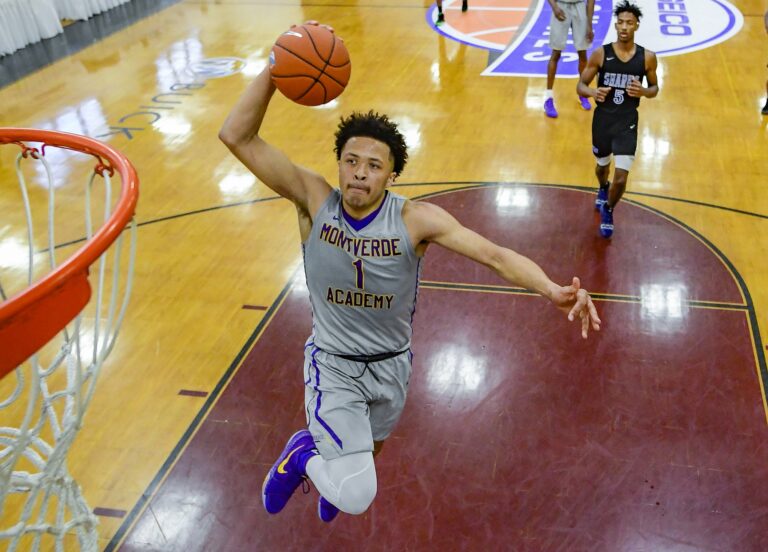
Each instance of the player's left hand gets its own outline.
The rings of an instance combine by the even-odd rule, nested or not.
[[[629,83],[627,87],[627,94],[632,97],[641,97],[643,94],[643,88],[639,79],[633,78]]]
[[[553,295],[551,299],[554,304],[561,310],[567,313],[569,321],[580,319],[583,339],[587,338],[590,327],[596,331],[600,330],[601,321],[592,300],[587,291],[581,288],[579,278],[574,277],[571,285],[560,287]]]
[[[598,87],[595,91],[594,97],[596,101],[601,103],[604,102],[607,96],[611,92],[611,87]]]
[[[594,38],[594,31],[590,23],[587,29],[586,38],[586,39],[588,43],[592,43]]]

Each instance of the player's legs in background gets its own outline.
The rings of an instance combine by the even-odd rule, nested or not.
[[[608,179],[610,171],[610,158],[608,158],[608,164],[601,160],[598,161],[595,167],[595,174],[600,188],[606,187],[606,189],[609,185]]]
[[[589,22],[588,22],[585,2],[580,2],[576,4],[569,4],[567,8],[570,13],[572,34],[574,46],[578,54],[578,68],[579,76],[583,72],[587,64],[587,57],[586,52],[590,45],[590,41],[588,35]],[[591,105],[588,98],[579,96],[580,105],[585,110],[591,110]]]
[[[600,208],[600,235],[605,238],[610,238],[614,231],[614,209],[620,200],[626,188],[628,174],[628,169],[627,162],[631,165],[630,156],[616,156],[616,165],[614,169],[613,181],[609,184],[608,199]],[[625,168],[618,166],[623,163]]]
[[[598,183],[598,187],[597,196],[595,202],[595,209],[599,211],[602,205],[607,201],[610,183],[608,180],[610,169],[610,156],[603,158],[598,158],[595,168],[595,173]]]
[[[587,64],[587,59],[586,50],[578,50],[578,67],[579,74],[580,76]],[[587,97],[579,96],[579,100],[581,105],[583,109],[588,111],[591,109],[591,105]]]
[[[547,69],[547,87],[545,95],[544,109],[545,113],[548,117],[555,118],[558,116],[553,97],[553,87],[558,64],[561,56],[562,51],[566,48],[568,33],[571,26],[571,19],[568,11],[563,9],[557,2],[550,18],[550,25],[549,46],[551,50],[551,54]]]
[[[580,50],[576,53],[578,53],[578,66],[579,76],[583,72],[585,67],[587,63],[587,59],[586,50]]]
[[[622,197],[626,189],[627,181],[629,172],[625,169],[616,166],[614,170],[614,176],[613,180],[610,184],[607,202],[608,206],[612,209],[616,206]]]
[[[442,6],[442,0],[436,0],[437,7],[438,13],[436,23],[438,26],[443,24],[444,22],[444,16]]]
[[[604,146],[598,150],[613,152],[614,161],[614,175],[608,191],[607,201],[603,204],[600,210],[601,221],[600,232],[603,237],[610,238],[614,230],[614,222],[613,211],[623,195],[626,188],[628,174],[632,166],[637,145],[637,130],[638,118],[636,112],[628,118],[619,118],[613,121],[609,133],[604,133],[610,141],[610,148]],[[595,144],[595,132],[600,133],[598,117],[593,117],[593,144]],[[605,117],[600,117],[605,125]]]
[[[438,14],[436,22],[436,25],[439,26],[443,24],[445,20],[443,11],[442,0],[436,0],[437,10],[438,10]],[[468,0],[462,0],[462,12],[466,12],[468,9]]]
[[[561,51],[559,50],[553,49],[548,63],[547,72],[547,90],[550,94],[546,97],[551,97],[551,92],[553,88],[557,67],[561,56]]]
[[[557,118],[558,114],[554,104],[553,91],[553,87],[557,68],[561,54],[561,50],[553,49],[547,67],[547,88],[545,94],[545,99],[544,108],[546,116],[553,118]]]

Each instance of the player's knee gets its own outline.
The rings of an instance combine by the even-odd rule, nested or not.
[[[337,506],[341,510],[348,514],[357,515],[364,513],[371,505],[376,495],[377,489],[377,484],[375,478],[371,481],[364,482],[358,482],[354,485],[345,485],[346,488],[340,489],[340,494]]]
[[[377,479],[372,455],[368,454],[364,465],[350,474],[343,478],[338,487],[338,499],[336,506],[341,510],[349,514],[358,515],[364,513],[369,507],[376,496],[377,488]]]
[[[610,154],[609,156],[597,158],[596,160],[595,173],[599,175],[604,174],[608,172],[610,168],[610,163],[611,159]]]
[[[617,189],[622,190],[626,189],[627,179],[627,174],[622,171],[615,171],[613,183]]]

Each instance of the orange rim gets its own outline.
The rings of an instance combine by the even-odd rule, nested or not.
[[[16,143],[26,152],[36,150],[44,154],[45,146],[51,146],[79,151],[95,156],[99,162],[96,166],[95,171],[119,172],[121,179],[121,195],[110,218],[87,242],[63,263],[39,281],[0,304],[0,350],[4,352],[0,357],[0,379],[13,370],[41,348],[70,322],[85,306],[90,298],[91,292],[87,278],[89,268],[118,237],[133,217],[138,199],[138,177],[135,169],[127,158],[109,145],[91,138],[64,132],[19,128],[0,128],[0,145]],[[29,148],[24,142],[42,142],[42,148]]]

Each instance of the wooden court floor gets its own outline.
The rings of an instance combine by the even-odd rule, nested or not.
[[[543,116],[543,77],[484,77],[489,52],[439,35],[425,20],[428,3],[399,0],[319,0],[310,2],[182,0],[0,89],[0,125],[55,129],[100,137],[127,154],[140,173],[139,246],[134,289],[128,314],[68,463],[91,506],[104,509],[99,530],[104,550],[282,550],[287,549],[452,550],[768,550],[768,418],[764,335],[768,335],[768,198],[768,119],[758,113],[765,98],[765,4],[756,0],[733,1],[745,21],[739,34],[715,46],[660,59],[661,93],[641,103],[638,153],[611,243],[599,238],[592,203],[591,116],[576,103],[575,79],[558,79],[554,88],[561,116],[555,121]],[[314,168],[334,183],[333,131],[341,114],[372,108],[392,115],[407,136],[411,158],[394,191],[442,204],[468,225],[534,258],[558,282],[577,274],[597,299],[606,328],[585,343],[544,301],[513,290],[482,270],[435,249],[428,254],[415,326],[416,359],[409,406],[379,465],[379,495],[369,513],[323,526],[314,514],[316,494],[295,497],[282,515],[270,518],[260,507],[260,482],[290,433],[302,422],[300,352],[309,324],[294,209],[249,175],[216,139],[218,128],[250,78],[266,65],[271,43],[288,25],[309,19],[327,22],[344,38],[353,60],[352,82],[338,101],[324,108],[304,108],[276,96],[265,121],[264,135],[302,165]],[[13,165],[15,152],[0,146],[0,271],[11,271],[3,245],[23,238]],[[67,181],[79,178],[84,168],[56,161],[64,201],[80,200]],[[480,478],[475,467],[493,456],[493,477]],[[471,0],[470,12],[495,5]]]

